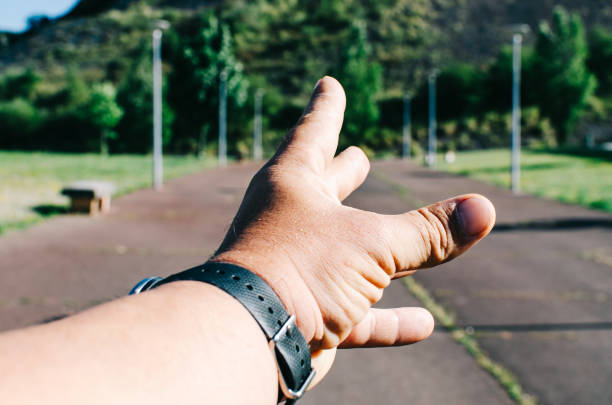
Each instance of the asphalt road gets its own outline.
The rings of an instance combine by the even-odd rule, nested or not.
[[[541,404],[612,404],[612,269],[612,218],[609,214],[523,195],[515,196],[506,191],[465,178],[405,165],[400,162],[386,162],[375,166],[375,174],[398,190],[409,207],[424,201],[432,201],[467,192],[478,192],[489,197],[497,208],[497,224],[492,234],[462,258],[445,264],[436,270],[421,272],[414,277],[433,292],[436,299],[455,312],[459,322],[474,329],[477,339],[492,358],[502,363],[516,375],[527,392],[535,394]],[[353,202],[359,206],[359,197]]]
[[[492,357],[512,370],[529,393],[535,394],[543,404],[612,404],[612,325],[612,216],[602,213],[525,196],[518,196],[465,178],[434,172],[401,162],[379,162],[362,188],[347,199],[347,205],[388,213],[396,213],[463,192],[479,192],[491,198],[498,211],[498,225],[492,235],[463,257],[435,269],[421,272],[415,277],[432,291],[436,298],[457,314],[458,322],[473,328],[479,341]],[[115,200],[110,214],[98,217],[70,216],[55,218],[40,225],[0,237],[0,330],[25,326],[82,309],[127,293],[134,282],[147,275],[166,275],[202,262],[216,249],[257,166],[249,164],[213,170],[177,179],[167,184],[162,192],[142,190]],[[439,330],[426,342],[402,348],[341,351],[329,377],[300,403],[401,404],[510,404],[506,394],[449,335]],[[398,282],[387,290],[380,306],[419,305]]]

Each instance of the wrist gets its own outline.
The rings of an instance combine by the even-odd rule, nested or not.
[[[296,316],[296,325],[308,343],[322,333],[322,322],[320,312],[312,294],[299,275],[299,271],[287,256],[282,258],[275,254],[263,255],[252,253],[253,249],[246,250],[236,249],[231,249],[216,253],[209,261],[234,264],[248,269],[263,279],[277,295],[289,314]]]
[[[145,283],[145,287],[133,289],[133,293],[138,293],[176,282],[195,281],[214,286],[228,294],[243,305],[257,322],[267,338],[269,348],[276,361],[279,378],[279,386],[285,397],[295,400],[299,399],[313,380],[315,373],[311,366],[310,349],[308,343],[298,329],[295,320],[295,316],[289,314],[277,295],[267,282],[251,270],[233,263],[210,261],[202,265],[197,266],[152,283]],[[137,286],[143,286],[142,282]]]

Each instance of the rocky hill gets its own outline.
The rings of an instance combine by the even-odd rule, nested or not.
[[[540,21],[550,18],[554,5],[561,4],[581,15],[588,29],[599,25],[612,27],[612,4],[607,0],[467,0],[392,0],[378,3],[365,0],[346,1],[361,6],[361,14],[343,16],[347,18],[363,18],[367,21],[375,56],[393,79],[404,78],[402,72],[409,63],[413,72],[416,66],[426,67],[452,60],[484,63],[498,53],[501,46],[509,42],[513,24],[529,24],[533,33]],[[249,16],[238,11],[250,2],[238,0],[213,1],[181,0],[82,0],[65,16],[56,20],[46,20],[22,34],[0,34],[0,69],[4,71],[27,66],[52,74],[71,66],[86,72],[93,79],[107,74],[119,60],[128,56],[145,41],[149,40],[152,21],[160,17],[176,21],[196,10],[213,6],[221,8],[231,26],[240,26]],[[258,44],[251,42],[238,47],[239,55],[244,57],[247,71],[251,68],[261,71],[262,66],[276,66],[275,56],[269,52],[251,52]],[[263,2],[279,9],[284,7],[297,16],[301,13],[299,0],[272,0]],[[306,2],[308,8],[327,7],[331,4],[344,2],[319,0]],[[269,37],[277,36],[278,32],[260,32],[267,38],[260,43],[269,43]],[[285,27],[284,35],[292,36],[292,30]],[[242,31],[251,29],[252,22],[247,22]],[[343,8],[349,15],[354,6]],[[534,36],[527,35],[527,43]]]

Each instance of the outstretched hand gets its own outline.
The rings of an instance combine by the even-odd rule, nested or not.
[[[363,183],[369,171],[369,161],[361,149],[352,146],[335,156],[346,102],[342,86],[334,79],[326,76],[317,83],[309,105],[293,130],[289,132],[279,150],[252,179],[240,208],[221,246],[212,260],[230,262],[246,267],[265,279],[280,297],[289,312],[296,315],[297,325],[311,346],[314,364],[321,379],[333,361],[333,350],[320,355],[320,350],[340,348],[404,345],[424,339],[433,331],[433,318],[425,309],[416,308],[371,309],[371,305],[379,300],[392,279],[411,274],[416,270],[434,266],[454,258],[468,249],[489,233],[495,223],[495,209],[486,198],[473,194],[459,196],[399,215],[382,215],[341,205],[343,200]]]

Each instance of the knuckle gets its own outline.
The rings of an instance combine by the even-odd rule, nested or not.
[[[362,174],[367,173],[370,168],[370,162],[367,156],[364,151],[360,148],[356,146],[348,146],[347,151],[351,156],[351,160],[360,170]]]
[[[454,248],[454,242],[450,224],[450,213],[445,210],[439,203],[411,212],[417,231],[422,239],[424,250],[424,257],[428,258],[425,263],[431,265],[443,262],[449,257]]]

